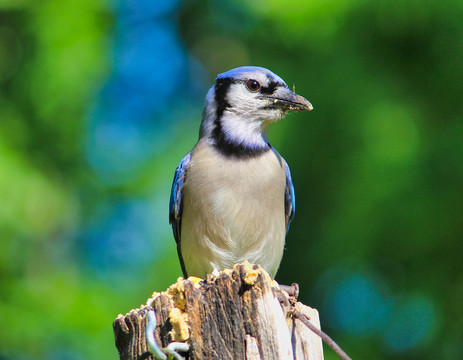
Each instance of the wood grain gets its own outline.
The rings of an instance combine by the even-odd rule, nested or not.
[[[318,360],[323,359],[322,340],[298,320],[293,319],[291,311],[294,307],[308,317],[313,324],[320,328],[318,311],[302,304],[282,290],[260,266],[245,262],[219,273],[207,275],[206,279],[198,283],[188,279],[181,278],[164,292],[155,294],[148,300],[147,305],[131,311],[124,316],[119,315],[113,324],[117,349],[121,360],[144,359],[154,359],[149,353],[145,335],[145,331],[148,321],[146,316],[147,310],[154,309],[157,319],[155,337],[159,346],[164,347],[173,341],[186,341],[190,346],[190,351],[183,355],[188,359],[244,359],[268,360],[273,359]]]

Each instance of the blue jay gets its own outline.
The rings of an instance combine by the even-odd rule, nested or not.
[[[208,91],[197,144],[180,162],[176,170],[171,191],[169,218],[177,245],[178,255],[184,276],[203,277],[215,269],[222,270],[245,260],[259,264],[274,278],[283,254],[285,238],[295,211],[294,190],[288,165],[267,139],[267,127],[282,118],[290,111],[307,111],[313,108],[309,101],[289,90],[285,82],[277,75],[262,67],[246,66],[233,69],[218,75],[215,85]]]

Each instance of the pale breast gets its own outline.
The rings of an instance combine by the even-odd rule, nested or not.
[[[189,275],[203,276],[214,268],[221,269],[245,260],[261,264],[271,275],[275,274],[282,257],[285,234],[284,196],[286,180],[282,162],[277,152],[269,151],[254,158],[242,160],[224,157],[206,142],[199,142],[193,151],[191,161],[187,170],[185,186],[183,192],[184,201],[183,206],[181,244],[185,265]]]

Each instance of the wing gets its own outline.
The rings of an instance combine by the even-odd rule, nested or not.
[[[169,222],[172,226],[173,232],[174,237],[177,244],[177,250],[180,262],[185,279],[187,276],[183,260],[181,253],[181,221],[183,202],[182,196],[182,192],[185,181],[186,170],[191,158],[191,153],[188,153],[180,162],[176,169],[173,181],[171,192],[169,208]]]
[[[288,164],[283,160],[285,173],[286,175],[285,200],[285,210],[286,226],[287,232],[289,231],[290,223],[293,219],[295,214],[295,198],[294,187],[292,182],[290,170]]]

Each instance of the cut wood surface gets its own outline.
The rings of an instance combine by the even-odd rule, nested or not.
[[[131,311],[124,316],[120,314],[113,324],[117,349],[121,359],[155,359],[148,351],[145,332],[148,321],[146,313],[153,308],[157,319],[155,338],[159,347],[166,347],[171,341],[186,342],[190,345],[190,351],[182,355],[187,359],[254,359],[274,359],[323,360],[322,342],[320,337],[314,333],[292,315],[292,310],[296,309],[303,313],[316,327],[320,328],[319,318],[316,310],[302,304],[279,287],[260,266],[245,262],[230,269],[208,275],[203,281],[197,282],[181,278],[164,292],[154,293],[145,306]]]

